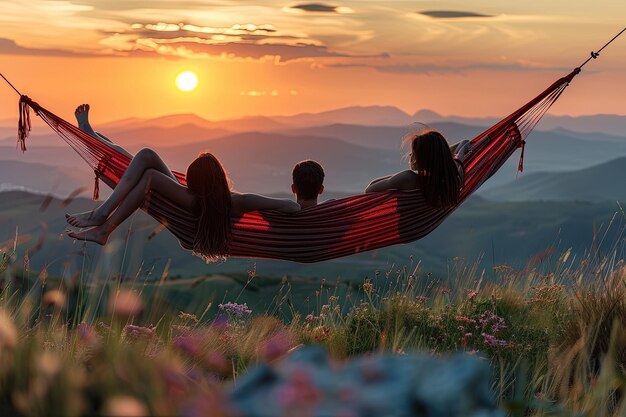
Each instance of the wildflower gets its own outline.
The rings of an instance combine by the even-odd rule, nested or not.
[[[182,352],[192,356],[198,355],[201,349],[200,342],[195,335],[182,335],[175,338],[173,345]]]
[[[311,322],[317,319],[313,314],[308,314],[305,319],[307,322]]]
[[[61,369],[62,365],[60,359],[55,355],[50,352],[45,351],[38,356],[36,363],[36,368],[38,372],[43,376],[49,379],[53,378]]]
[[[40,272],[39,277],[41,281],[42,288],[46,286],[45,285],[47,281],[48,275],[47,266],[44,266],[42,270]]]
[[[371,295],[371,294],[373,291],[373,285],[372,283],[368,278],[363,284],[362,286],[364,291],[367,295]]]
[[[205,360],[206,367],[211,371],[220,374],[225,374],[229,372],[229,364],[227,360],[222,353],[214,351],[207,353]]]
[[[185,320],[189,320],[194,322],[198,322],[198,320],[195,314],[186,313],[182,311],[180,311],[178,317],[179,318]]]
[[[80,340],[86,345],[90,347],[94,348],[98,346],[100,341],[100,338],[93,326],[86,323],[80,323],[77,327],[77,332]]]
[[[189,326],[176,325],[172,325],[171,327],[172,333],[176,336],[184,335],[189,334],[192,330],[193,329]]]
[[[266,361],[272,361],[286,354],[293,344],[291,334],[283,330],[273,335],[262,343],[260,347],[259,356]]]
[[[257,266],[255,262],[252,269],[247,271],[249,280],[251,280],[257,276]]]
[[[502,329],[506,328],[506,325],[504,319],[498,316],[494,313],[490,311],[484,311],[479,317],[479,322],[484,328],[491,324],[491,332],[496,333]]]
[[[25,271],[29,271],[30,267],[30,259],[28,251],[25,251],[23,259],[24,269]]]
[[[252,310],[248,308],[247,303],[241,304],[233,303],[229,303],[223,304],[219,304],[219,309],[234,317],[241,318],[248,316],[252,314]]]
[[[52,290],[45,293],[42,298],[42,302],[43,306],[51,306],[57,309],[61,309],[65,303],[65,294],[58,290]]]
[[[492,347],[508,347],[508,342],[498,339],[493,335],[485,333],[480,333],[483,338],[484,343]]]
[[[103,413],[101,414],[113,417],[141,417],[150,415],[149,411],[143,402],[141,402],[135,398],[128,396],[118,396],[110,399],[105,403]]]
[[[456,321],[472,324],[476,323],[476,320],[469,318],[465,316],[456,316],[455,319]]]
[[[122,317],[128,317],[138,315],[143,310],[143,304],[141,298],[134,292],[130,290],[120,290],[115,297],[110,297],[108,307],[109,312],[115,316]]]
[[[416,302],[419,304],[424,304],[428,299],[428,297],[421,295],[416,297]]]
[[[324,340],[328,337],[330,333],[329,329],[324,326],[318,326],[314,328],[313,328],[311,333],[315,341],[319,342]]]
[[[129,339],[135,340],[144,339],[150,339],[156,336],[156,327],[145,327],[134,325],[129,324],[124,327],[124,331],[126,335]]]
[[[17,332],[13,323],[9,316],[3,311],[5,310],[0,309],[0,349],[5,348],[12,349],[16,346],[17,342]]]
[[[514,269],[510,266],[506,265],[500,265],[493,267],[494,271],[497,272],[511,271]]]
[[[221,332],[226,330],[228,326],[228,318],[224,315],[219,313],[211,324],[211,328],[218,332]]]

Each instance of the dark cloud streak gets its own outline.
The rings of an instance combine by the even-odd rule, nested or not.
[[[456,73],[458,74],[476,70],[515,71],[513,72],[534,71],[569,71],[569,68],[565,67],[550,66],[542,67],[517,63],[504,63],[500,64],[494,63],[456,64],[445,65],[439,64],[408,64],[386,65],[375,65],[367,63],[362,63],[354,62],[352,63],[337,63],[325,65],[328,67],[339,68],[358,68],[356,67],[370,68],[383,73],[412,74],[423,74],[427,75]]]
[[[295,9],[300,10],[307,12],[330,13],[338,13],[338,6],[327,5],[320,3],[304,3],[306,4],[301,4],[290,6],[291,9]]]
[[[474,18],[491,18],[495,15],[490,15],[473,12],[461,11],[448,11],[432,10],[430,11],[420,11],[416,13],[433,18],[438,19],[451,19]]]
[[[12,55],[35,56],[44,56],[67,57],[90,57],[101,56],[96,54],[84,53],[77,52],[59,49],[47,48],[31,48],[20,46],[13,40],[5,38],[0,38],[0,55]]]

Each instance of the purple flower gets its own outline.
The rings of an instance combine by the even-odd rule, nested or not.
[[[252,314],[252,310],[248,308],[247,303],[242,304],[234,303],[229,302],[225,304],[219,304],[219,309],[234,317],[241,318],[246,317]]]
[[[141,338],[151,339],[152,337],[156,336],[156,327],[151,327],[149,328],[130,324],[125,326],[124,330],[126,335],[131,339],[137,340]]]
[[[191,356],[196,356],[199,352],[201,348],[198,338],[193,335],[182,335],[175,338],[174,342],[174,346],[181,351]]]
[[[488,346],[495,347],[506,347],[509,345],[506,341],[498,339],[493,335],[488,334],[484,333],[481,333],[482,338],[483,336],[483,340]]]

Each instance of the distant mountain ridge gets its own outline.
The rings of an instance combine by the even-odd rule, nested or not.
[[[626,201],[626,157],[621,157],[599,165],[584,169],[567,172],[540,172],[529,174],[509,183],[483,191],[480,195],[490,200],[515,202],[524,201],[588,201],[592,202],[607,201]]]
[[[222,129],[239,132],[244,131],[267,131],[304,128],[336,124],[371,126],[392,126],[408,128],[412,123],[419,122],[428,124],[445,122],[461,124],[468,126],[477,126],[486,128],[499,121],[500,117],[468,117],[453,115],[442,115],[426,108],[409,114],[393,106],[350,106],[316,113],[300,113],[292,115],[260,116],[249,116],[232,119],[211,121],[193,114],[182,114],[162,116],[150,119],[141,119],[133,118],[103,124],[100,128],[112,128],[117,129],[134,125],[143,125],[163,127],[172,127],[189,124],[212,129]],[[575,116],[561,116],[546,114],[537,127],[540,130],[565,129],[580,133],[601,133],[626,137],[626,115],[612,115],[606,114]]]

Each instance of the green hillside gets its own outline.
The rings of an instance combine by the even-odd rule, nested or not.
[[[444,276],[453,259],[463,258],[468,263],[478,262],[477,267],[489,272],[494,265],[507,264],[519,269],[525,267],[529,258],[555,247],[555,257],[561,251],[571,247],[575,253],[583,253],[591,248],[594,229],[602,235],[619,207],[614,203],[548,202],[495,203],[472,198],[430,235],[419,241],[316,264],[300,264],[288,262],[247,259],[231,259],[224,263],[206,264],[182,249],[172,235],[163,230],[150,240],[149,236],[159,225],[141,211],[118,229],[105,248],[73,241],[67,238],[63,232],[66,227],[63,213],[83,211],[95,205],[90,200],[77,199],[66,205],[60,200],[52,199],[47,207],[41,208],[45,197],[18,192],[0,193],[0,241],[12,242],[17,229],[20,239],[19,251],[22,255],[28,249],[31,270],[37,271],[46,266],[51,274],[70,276],[78,270],[91,272],[101,278],[120,276],[144,280],[158,279],[168,264],[169,276],[191,277],[209,274],[243,273],[254,270],[260,275],[277,277],[288,276],[325,278],[329,280],[342,279],[361,279],[378,271],[386,271],[398,265],[421,262],[423,269]],[[624,215],[619,213],[607,232],[600,250],[608,250],[609,246],[622,238]]]
[[[550,172],[529,174],[520,176],[516,181],[484,191],[481,195],[486,198],[498,201],[524,201],[539,200],[562,201],[626,201],[626,156],[605,163],[585,169],[575,171],[554,173]]]

